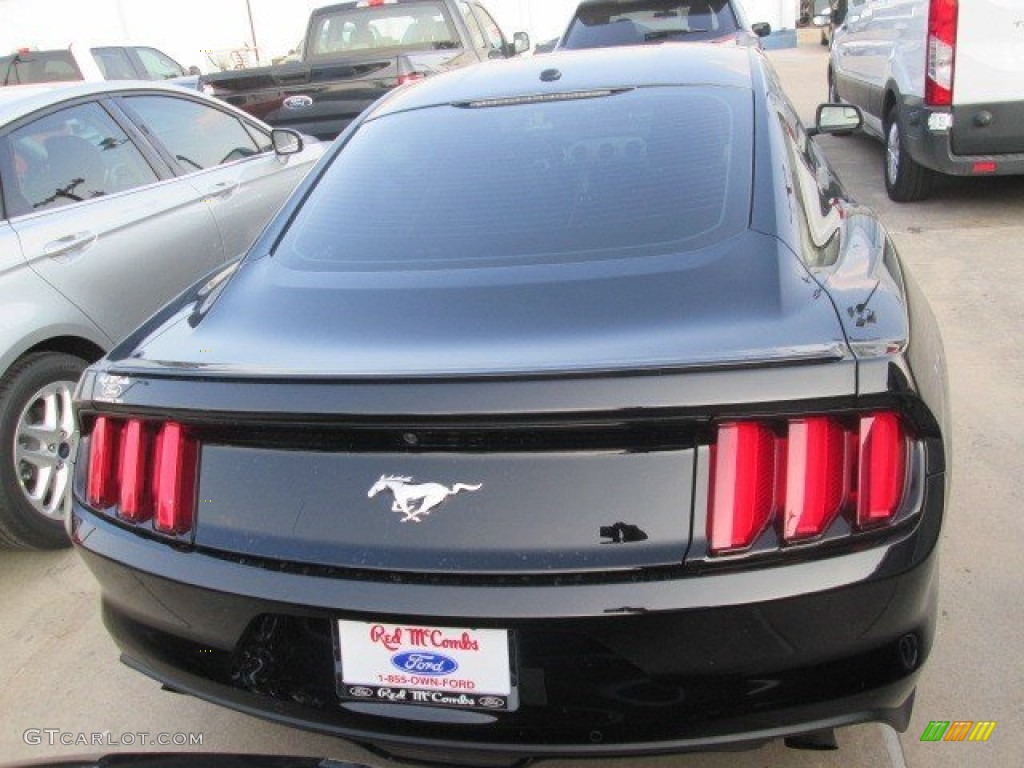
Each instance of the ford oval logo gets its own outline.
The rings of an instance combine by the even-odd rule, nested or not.
[[[292,110],[306,109],[313,106],[314,101],[310,96],[304,95],[298,95],[286,98],[283,102],[284,108]]]
[[[453,659],[441,654],[415,651],[395,654],[391,660],[392,665],[403,672],[432,676],[443,676],[451,674],[458,669],[458,663]]]

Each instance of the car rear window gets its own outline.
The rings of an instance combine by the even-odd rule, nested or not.
[[[275,251],[293,269],[342,270],[433,268],[608,259],[691,250],[743,231],[749,222],[751,171],[751,94],[746,89],[703,87],[647,87],[598,97],[474,107],[448,105],[388,115],[364,124],[343,148],[304,203]]]
[[[445,8],[437,2],[424,2],[354,8],[316,17],[311,34],[308,54],[313,57],[335,56],[340,53],[365,52],[386,49],[431,50],[455,49],[461,47],[460,39]]]
[[[32,51],[0,57],[0,85],[12,85],[82,80],[82,73],[68,50],[58,50],[54,51]]]
[[[570,26],[561,47],[575,49],[681,41],[691,42],[711,40],[732,35],[738,30],[736,17],[728,0],[695,0],[688,2],[665,0],[647,0],[647,2],[612,2],[588,4],[580,7]]]

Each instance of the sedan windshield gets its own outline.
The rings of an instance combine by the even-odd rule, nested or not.
[[[648,0],[644,2],[612,2],[589,4],[580,7],[560,47],[573,49],[654,43],[669,41],[694,41],[719,39],[735,34],[738,28],[735,16],[728,0],[694,0],[680,2],[676,0]]]
[[[276,251],[293,268],[319,270],[430,268],[594,260],[690,251],[745,230],[749,217],[751,173],[751,97],[746,89],[705,87],[652,87],[624,91],[568,95],[560,99],[513,99],[434,107],[380,117],[360,127],[307,198]]]

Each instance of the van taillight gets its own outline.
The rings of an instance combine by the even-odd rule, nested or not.
[[[741,421],[720,423],[712,449],[708,506],[708,539],[713,555],[749,549],[766,529],[774,525],[781,542],[796,543],[821,537],[842,514],[858,531],[891,523],[900,509],[905,490],[910,442],[899,415],[885,411],[854,417],[818,416],[796,417],[777,422]]]
[[[128,523],[139,524],[152,520],[153,529],[171,535],[180,535],[190,531],[194,523],[196,482],[198,466],[198,443],[185,427],[174,422],[155,422],[138,419],[124,419],[101,416],[96,419],[90,437],[86,496],[90,507],[109,512]]]
[[[925,88],[925,103],[930,106],[952,106],[958,17],[958,0],[931,0],[929,10]]]

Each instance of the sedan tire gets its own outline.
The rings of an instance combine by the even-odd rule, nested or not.
[[[0,535],[0,545],[11,548],[36,549],[57,549],[70,546],[64,524],[70,495],[71,469],[69,459],[74,428],[71,407],[71,394],[87,362],[71,355],[45,352],[28,355],[13,366],[0,381]]]

